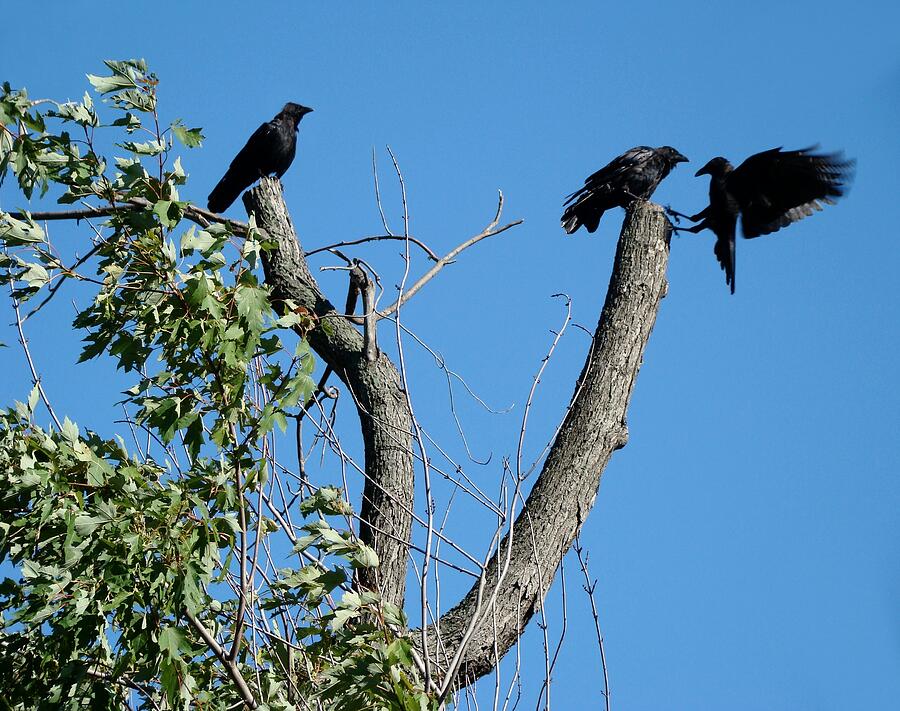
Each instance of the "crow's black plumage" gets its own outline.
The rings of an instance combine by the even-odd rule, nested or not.
[[[561,219],[561,224],[567,233],[572,234],[583,224],[591,234],[595,231],[604,212],[615,207],[625,207],[638,199],[649,199],[659,184],[679,162],[687,162],[687,158],[673,148],[666,146],[655,148],[639,146],[627,151],[587,178],[583,187],[568,196],[565,202],[566,208]]]
[[[833,204],[835,199],[841,197],[852,176],[854,162],[843,158],[842,154],[814,154],[812,148],[790,151],[775,148],[751,156],[735,169],[724,157],[713,158],[697,172],[697,176],[710,174],[709,204],[703,211],[689,218],[697,223],[686,230],[696,233],[708,228],[716,234],[715,254],[726,275],[726,281],[733,294],[735,289],[735,240],[737,219],[740,214],[743,237],[750,238],[774,232],[821,209],[820,203]]]
[[[252,135],[231,163],[225,174],[209,195],[208,200],[208,209],[213,212],[220,213],[227,209],[242,192],[260,177],[272,174],[282,177],[293,161],[296,150],[296,134],[300,120],[313,109],[289,101],[272,120],[261,125]]]

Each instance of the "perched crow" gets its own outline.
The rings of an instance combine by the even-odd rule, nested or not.
[[[586,179],[583,187],[567,197],[561,223],[567,233],[572,234],[583,224],[591,234],[595,231],[604,212],[614,207],[625,207],[638,199],[649,199],[659,184],[679,162],[687,162],[687,158],[673,148],[666,146],[655,148],[639,146],[629,150]]]
[[[225,174],[209,195],[208,200],[208,209],[213,212],[220,213],[227,209],[242,192],[259,178],[274,173],[280,178],[292,164],[296,149],[296,134],[300,120],[313,109],[289,101],[272,120],[261,125],[252,135],[231,163]]]
[[[813,154],[811,148],[786,152],[777,147],[751,156],[735,169],[723,156],[714,158],[696,172],[696,176],[710,174],[709,205],[699,213],[688,218],[699,223],[685,229],[696,234],[707,228],[716,234],[715,254],[725,274],[732,294],[735,290],[735,238],[737,217],[741,214],[742,232],[746,239],[774,232],[821,209],[819,202],[830,204],[844,193],[845,185],[851,179],[854,161],[844,159],[842,154]]]

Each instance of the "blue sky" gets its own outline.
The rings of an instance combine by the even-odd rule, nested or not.
[[[531,377],[564,314],[555,292],[571,296],[575,321],[593,330],[602,304],[622,214],[608,213],[596,234],[565,237],[558,224],[562,200],[591,172],[634,144],[673,145],[690,158],[661,185],[654,198],[691,214],[705,205],[707,182],[692,173],[716,154],[738,160],[773,146],[843,149],[858,161],[856,182],[844,201],[776,235],[738,243],[736,296],[729,295],[707,234],[673,239],[669,285],[629,412],[630,443],[612,459],[582,540],[590,548],[616,709],[889,709],[900,695],[900,458],[898,452],[897,204],[900,152],[900,5],[886,2],[800,2],[496,3],[256,3],[185,3],[61,5],[41,15],[39,34],[23,18],[0,46],[0,78],[35,95],[79,99],[104,58],[145,57],[161,78],[162,113],[204,128],[205,146],[182,157],[191,180],[181,196],[201,202],[250,132],[290,99],[316,108],[301,126],[297,160],[284,182],[295,222],[307,248],[381,231],[370,178],[372,147],[380,154],[388,218],[399,229],[400,208],[383,146],[394,148],[408,186],[413,232],[441,253],[480,230],[493,215],[498,187],[507,197],[505,216],[526,224],[472,249],[412,301],[403,319],[493,406],[516,405],[509,415],[487,415],[465,400],[459,406],[474,454],[494,454],[490,465],[471,468],[486,488],[496,487],[501,456],[512,453]],[[106,361],[74,367],[79,348],[66,296],[28,327],[37,359],[58,409],[84,425],[100,427],[118,388]],[[554,673],[554,708],[600,707],[598,672],[587,607],[570,561],[567,645]],[[564,410],[587,348],[587,337],[572,329],[546,372],[529,426],[528,452],[537,455]],[[446,406],[445,382],[428,357],[417,352],[410,367],[418,411],[433,434],[461,453]],[[13,331],[2,325],[0,402],[26,397],[29,387]],[[378,265],[389,288],[400,277],[396,248],[383,246],[359,252]],[[524,669],[541,675],[540,636],[531,625]],[[470,544],[479,512],[460,507],[457,534]],[[2,209],[24,206],[8,180],[0,192]],[[328,273],[322,285],[340,302],[345,287],[341,277]],[[84,233],[60,224],[51,233],[58,241],[85,239]],[[559,598],[547,602],[552,633],[559,634]],[[526,707],[533,706],[538,687],[526,685]]]

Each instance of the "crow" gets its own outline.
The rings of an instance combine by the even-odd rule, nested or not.
[[[822,209],[820,202],[830,204],[843,195],[847,184],[851,181],[855,161],[844,159],[842,153],[824,154],[811,153],[815,147],[785,152],[779,147],[752,155],[736,168],[724,157],[715,157],[696,172],[696,176],[710,175],[709,205],[699,213],[687,218],[698,223],[684,230],[696,233],[708,228],[716,235],[714,253],[724,272],[732,295],[735,290],[735,240],[737,219],[740,214],[743,236],[747,239],[774,232]]]
[[[294,103],[289,103],[270,121],[262,124],[252,135],[231,163],[225,174],[208,196],[208,208],[212,213],[223,213],[242,192],[259,178],[275,173],[280,179],[293,162],[296,150],[296,134],[300,120],[313,109]]]
[[[566,197],[566,208],[561,219],[562,228],[569,234],[574,233],[583,224],[591,234],[595,231],[604,212],[616,206],[626,207],[638,199],[648,200],[659,184],[679,162],[688,162],[687,158],[672,147],[664,146],[657,148],[638,146],[627,151],[587,178],[583,187]]]

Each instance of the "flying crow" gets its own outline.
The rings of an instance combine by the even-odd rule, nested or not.
[[[208,200],[208,209],[213,212],[220,213],[227,209],[241,193],[260,177],[275,173],[280,179],[292,163],[296,150],[296,134],[300,120],[313,109],[289,101],[272,120],[261,125],[252,135],[231,163],[225,174],[209,195]]]
[[[561,223],[567,233],[572,234],[583,224],[591,234],[595,231],[604,212],[614,207],[626,207],[638,199],[649,199],[659,184],[679,162],[685,162],[689,160],[672,147],[664,146],[657,148],[638,146],[627,151],[587,178],[583,187],[567,197]]]
[[[715,254],[725,274],[731,293],[735,291],[735,238],[737,217],[741,214],[742,234],[747,239],[774,232],[821,209],[820,203],[833,204],[835,199],[842,196],[852,176],[854,161],[844,159],[842,154],[813,154],[811,148],[793,151],[782,151],[780,147],[752,155],[736,168],[724,157],[715,157],[697,171],[696,176],[710,174],[709,206],[689,219],[699,223],[685,229],[696,234],[707,228],[716,234]]]

